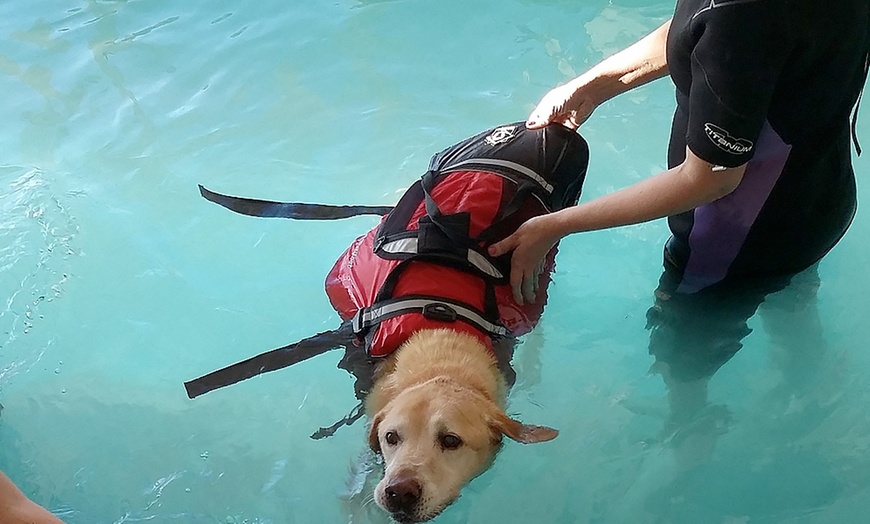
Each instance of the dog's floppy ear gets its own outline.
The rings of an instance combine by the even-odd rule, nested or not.
[[[378,429],[380,424],[384,417],[383,411],[379,411],[373,418],[369,427],[368,440],[369,445],[372,450],[377,453],[381,453],[381,449],[378,436]]]
[[[368,437],[369,445],[371,449],[377,453],[381,452],[378,436],[378,427],[385,416],[387,406],[396,394],[395,389],[395,381],[393,376],[389,375],[378,381],[376,385],[368,395],[365,400],[366,411],[369,413],[375,413],[371,420]]]
[[[554,439],[559,434],[558,430],[546,426],[528,425],[524,424],[507,416],[505,413],[497,409],[491,414],[490,423],[491,427],[496,431],[516,441],[524,444],[528,444],[548,441]]]

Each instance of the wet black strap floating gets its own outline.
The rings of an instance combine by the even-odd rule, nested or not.
[[[337,348],[346,347],[351,344],[354,336],[349,322],[345,322],[338,329],[328,331],[306,338],[295,343],[272,350],[184,383],[189,398],[193,399],[208,392],[242,381],[260,374],[284,368]]]
[[[343,206],[290,202],[278,202],[225,195],[213,192],[199,184],[200,194],[206,199],[238,213],[251,216],[262,217],[286,218],[302,220],[331,220],[348,218],[361,215],[386,215],[392,210],[393,206],[367,206],[363,205]]]
[[[344,426],[350,426],[365,414],[364,407],[364,402],[360,401],[347,415],[329,427],[321,427],[310,436],[311,439],[317,440],[330,437],[334,435],[338,429]]]

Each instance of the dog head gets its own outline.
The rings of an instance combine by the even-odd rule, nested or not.
[[[446,377],[437,377],[402,391],[374,415],[369,431],[369,444],[373,450],[383,455],[386,473],[375,489],[376,502],[400,523],[421,522],[434,518],[458,497],[461,488],[490,465],[504,436],[525,444],[547,441],[556,437],[558,432],[552,428],[526,425],[510,418],[495,403],[478,392]]]

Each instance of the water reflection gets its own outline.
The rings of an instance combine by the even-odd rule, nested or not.
[[[837,369],[825,365],[831,354],[819,316],[817,295],[820,284],[817,266],[793,277],[710,288],[694,295],[675,294],[673,278],[665,273],[656,292],[655,305],[648,311],[649,351],[656,358],[651,371],[661,376],[668,389],[669,412],[663,427],[663,443],[674,457],[670,475],[651,483],[651,491],[636,510],[681,522],[694,512],[713,512],[720,515],[795,515],[816,510],[839,499],[845,486],[837,471],[844,450],[832,442],[807,437],[836,413],[837,396],[825,398],[824,390],[838,389]],[[741,350],[744,338],[752,332],[747,321],[757,312],[769,340],[770,362],[775,366],[781,381],[758,400],[765,421],[735,423],[733,412],[726,403],[710,403],[710,384],[715,374]],[[721,439],[731,432],[736,433],[726,449],[716,453]],[[763,427],[768,434],[759,435]]]

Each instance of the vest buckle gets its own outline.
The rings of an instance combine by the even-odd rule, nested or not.
[[[425,305],[422,310],[422,314],[425,318],[445,322],[453,322],[457,320],[458,315],[455,309],[446,304],[438,302],[434,302]]]

